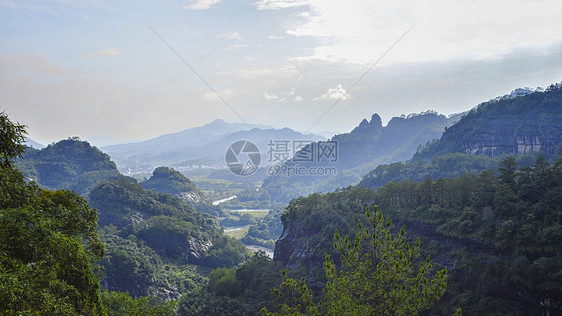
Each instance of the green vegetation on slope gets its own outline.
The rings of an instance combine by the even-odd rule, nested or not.
[[[74,192],[62,190],[56,191],[42,190],[35,182],[27,183],[23,174],[19,171],[13,168],[13,160],[23,155],[25,148],[22,144],[25,131],[23,126],[11,122],[2,112],[0,118],[0,155],[1,159],[0,174],[0,253],[0,314],[15,315],[124,315],[174,315],[174,301],[162,304],[158,301],[145,298],[134,299],[126,294],[104,291],[100,298],[100,268],[95,262],[104,256],[105,250],[97,230],[97,212],[89,206],[85,200]]]
[[[96,185],[103,180],[113,180],[118,179],[123,176],[118,172],[115,163],[110,160],[109,156],[105,154],[95,147],[90,146],[90,144],[77,138],[70,138],[50,145],[41,150],[28,149],[22,160],[17,161],[16,166],[26,177],[35,181],[43,188],[52,190],[61,189],[66,189],[75,191],[84,196]]]
[[[278,312],[270,313],[264,308],[261,312],[265,315],[403,315],[416,315],[420,312],[427,309],[442,296],[446,288],[446,269],[436,272],[434,278],[430,258],[420,262],[416,262],[420,254],[418,239],[413,247],[406,241],[404,228],[393,238],[390,229],[391,221],[383,216],[376,206],[371,214],[368,208],[366,212],[367,226],[363,227],[362,222],[358,221],[358,230],[354,238],[347,236],[343,239],[336,229],[334,247],[340,255],[341,267],[337,267],[328,254],[324,264],[327,280],[323,299],[316,304],[312,301],[312,293],[303,281],[297,282],[286,277],[280,288],[274,290],[278,301]]]
[[[376,196],[377,203],[389,210],[391,215],[398,218],[434,225],[437,234],[462,240],[465,248],[457,247],[450,254],[457,260],[458,280],[477,279],[474,291],[482,291],[482,287],[487,286],[487,296],[516,301],[522,311],[538,310],[553,314],[562,312],[562,278],[559,273],[562,269],[560,254],[562,250],[562,158],[551,164],[547,163],[539,156],[534,166],[518,169],[514,158],[507,158],[501,162],[498,175],[489,169],[477,176],[467,175],[456,178],[432,180],[428,178],[422,183],[407,181],[400,183],[390,183],[378,189]],[[472,246],[470,241],[479,243]]]
[[[279,284],[282,280],[281,270],[283,266],[280,262],[275,262],[262,252],[258,252],[239,268],[223,269],[216,269],[210,274],[208,285],[182,297],[179,303],[178,314],[183,315],[259,315],[259,310],[265,306],[270,308],[274,306],[270,289]]]
[[[538,155],[533,166],[519,168],[515,158],[507,157],[499,163],[498,171],[486,170],[477,175],[468,174],[452,178],[426,179],[422,182],[407,180],[400,182],[390,182],[374,191],[363,187],[350,188],[323,195],[316,194],[293,201],[282,217],[285,227],[276,249],[276,258],[290,267],[305,269],[310,280],[319,280],[320,256],[331,251],[329,230],[337,228],[347,234],[354,231],[348,225],[359,217],[357,211],[368,205],[379,205],[394,222],[405,225],[408,232],[427,240],[422,245],[423,252],[432,254],[437,263],[448,267],[451,272],[450,284],[444,299],[431,311],[441,314],[450,314],[460,305],[467,314],[506,314],[545,313],[556,314],[562,312],[562,279],[559,273],[562,269],[560,257],[562,240],[562,157],[551,164]]]
[[[433,157],[430,161],[418,160],[411,160],[404,162],[398,162],[386,165],[380,165],[376,168],[365,175],[359,185],[373,189],[384,185],[392,181],[399,182],[409,180],[417,182],[423,181],[427,176],[434,179],[443,178],[456,177],[467,174],[478,174],[483,171],[489,169],[494,170],[498,168],[499,164],[508,155],[502,155],[494,157],[490,157],[485,155],[473,155],[461,153],[452,153]],[[532,166],[538,154],[522,154],[515,157],[519,167],[525,167]]]
[[[99,209],[102,237],[108,248],[108,255],[101,262],[107,272],[104,281],[109,289],[127,292],[135,297],[149,295],[167,299],[174,299],[204,283],[205,279],[201,274],[208,274],[201,268],[234,267],[245,261],[249,255],[248,251],[241,242],[225,236],[215,217],[195,210],[194,205],[170,194],[145,189],[134,180],[124,178],[120,180],[102,182],[90,192],[91,204]]]
[[[162,193],[168,193],[186,200],[198,201],[202,199],[201,194],[193,182],[185,176],[179,172],[167,167],[158,167],[153,172],[152,176],[147,180],[142,182],[141,184],[145,189],[149,190],[153,189]]]
[[[0,254],[0,312],[10,314],[34,314],[40,311],[49,314],[72,315],[77,314],[96,315],[102,312],[99,290],[99,280],[93,269],[93,262],[104,255],[104,248],[97,234],[97,212],[89,207],[86,201],[75,193],[67,191],[49,191],[43,190],[33,183],[26,183],[22,174],[12,167],[12,161],[22,154],[22,147],[24,127],[13,123],[1,112],[0,126],[2,147],[0,147],[2,162],[0,169]]]

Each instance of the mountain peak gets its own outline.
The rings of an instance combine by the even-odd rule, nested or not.
[[[352,132],[352,133],[360,131],[366,131],[371,130],[375,131],[380,130],[383,128],[382,123],[382,121],[379,115],[375,113],[371,117],[370,123],[367,119],[363,119],[359,125]]]
[[[368,119],[363,119],[359,125],[359,128],[367,128],[369,124],[370,123],[366,120]]]
[[[376,113],[372,115],[370,123],[371,126],[381,127],[382,129],[382,120],[380,116]]]

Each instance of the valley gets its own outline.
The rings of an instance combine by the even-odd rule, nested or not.
[[[422,256],[431,258],[431,269],[422,271],[439,285],[447,274],[446,288],[436,287],[434,302],[423,308],[428,312],[441,315],[458,312],[459,307],[468,314],[495,313],[505,314],[556,313],[560,310],[560,286],[561,204],[562,84],[555,84],[542,91],[516,94],[482,103],[464,114],[448,117],[430,111],[392,119],[383,127],[377,114],[362,122],[349,133],[312,141],[277,166],[319,168],[333,165],[339,172],[334,176],[298,176],[268,175],[266,165],[247,177],[234,174],[220,163],[182,168],[175,162],[142,152],[142,143],[107,148],[113,153],[109,154],[76,137],[51,144],[43,149],[29,148],[14,164],[19,171],[5,167],[2,172],[21,172],[22,180],[10,178],[19,191],[36,185],[41,195],[74,194],[86,210],[95,211],[96,235],[106,251],[92,264],[105,272],[99,283],[106,300],[116,293],[126,293],[122,300],[154,300],[151,306],[165,310],[170,302],[177,302],[179,313],[191,314],[194,308],[205,310],[219,306],[236,306],[236,314],[256,314],[259,308],[276,309],[270,289],[303,278],[302,285],[316,301],[329,303],[330,296],[322,293],[335,277],[324,269],[343,266],[349,258],[339,255],[334,243],[341,236],[360,236],[362,227],[357,222],[373,222],[373,229],[383,229],[366,209],[386,217],[388,234],[418,247],[411,257],[415,265],[423,265]],[[308,164],[296,159],[329,142],[338,143],[338,159],[333,161],[319,160]],[[223,128],[233,129],[220,137],[229,141],[240,135],[233,124],[216,121],[209,125],[182,132],[186,135]],[[180,133],[148,141],[151,146],[176,147],[159,143],[159,139],[172,139],[181,144]],[[123,172],[133,160],[127,153],[135,154],[136,166],[144,165],[145,171]],[[266,131],[264,137],[275,137],[276,130]],[[354,250],[341,239],[343,249]],[[243,132],[263,133],[258,128]],[[211,146],[204,140],[199,146]]]

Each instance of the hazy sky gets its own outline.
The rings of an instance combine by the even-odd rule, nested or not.
[[[243,122],[175,54],[151,29],[155,30],[246,122],[313,132],[347,132],[362,120],[378,112],[385,123],[393,116],[432,109],[445,114],[460,112],[519,87],[545,86],[562,80],[562,8],[559,1],[476,0],[400,1],[259,0],[127,1],[37,1],[0,1],[0,110],[6,111],[13,119],[27,125],[31,139],[45,143],[73,136],[92,140],[99,145],[120,141],[148,138],[205,124],[217,118],[233,122]],[[310,127],[412,26],[411,30],[390,51],[316,126]]]

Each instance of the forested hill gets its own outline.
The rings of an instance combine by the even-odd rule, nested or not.
[[[152,295],[164,299],[175,299],[204,282],[204,278],[197,270],[197,266],[211,267],[231,267],[242,263],[250,254],[240,241],[231,239],[224,235],[215,217],[197,211],[195,207],[170,194],[157,192],[153,190],[147,191],[133,179],[123,178],[116,181],[105,181],[96,186],[90,193],[90,204],[99,210],[99,221],[101,236],[107,250],[107,256],[101,261],[105,270],[104,287],[112,290],[125,291],[134,296]]]
[[[553,84],[543,92],[536,92],[513,98],[499,98],[481,104],[473,109],[457,123],[446,130],[440,140],[428,144],[415,155],[413,159],[423,159],[428,160],[433,157],[449,153],[484,154],[490,156],[497,156],[501,154],[516,154],[536,152],[541,152],[547,159],[557,154],[562,140],[562,84]]]
[[[380,164],[387,163],[409,159],[419,146],[432,139],[440,137],[445,127],[452,125],[459,116],[447,117],[430,111],[417,114],[392,118],[386,126],[382,126],[382,120],[378,114],[374,114],[369,121],[365,119],[349,133],[336,135],[330,140],[337,143],[338,155],[336,161],[304,162],[287,161],[281,169],[296,167],[313,168],[324,167],[337,169],[337,174],[324,174],[289,177],[281,172],[273,174],[264,181],[263,188],[267,190],[275,200],[282,202],[287,202],[296,197],[316,192],[326,192],[358,183],[363,175]],[[312,146],[318,146],[317,142]]]
[[[113,180],[122,177],[113,161],[111,161],[109,156],[87,142],[76,138],[69,138],[50,145],[40,150],[28,148],[23,159],[17,161],[16,166],[27,178],[35,181],[42,187],[48,189],[66,189],[75,191],[82,195],[86,194],[101,180]]]
[[[299,271],[305,270],[311,285],[322,277],[322,263],[326,252],[334,257],[333,235],[336,228],[342,236],[349,234],[351,242],[357,229],[355,225],[367,206],[377,205],[397,224],[396,229],[404,225],[408,233],[421,238],[425,256],[431,253],[431,258],[448,268],[450,276],[446,297],[430,312],[439,315],[451,315],[455,307],[461,306],[465,315],[560,315],[562,311],[562,262],[559,257],[562,250],[562,157],[551,164],[539,156],[531,167],[518,168],[514,157],[507,157],[499,163],[498,171],[486,170],[477,175],[468,174],[458,177],[433,180],[429,178],[422,182],[407,181],[388,183],[375,191],[364,187],[352,187],[323,195],[315,194],[292,201],[282,216],[284,230],[276,244],[274,260],[282,262],[289,268]]]
[[[198,202],[202,199],[202,192],[199,191],[194,183],[188,178],[176,170],[166,167],[159,167],[154,170],[152,176],[147,180],[140,183],[145,189],[149,190],[153,189],[159,192],[168,193],[186,200]]]

